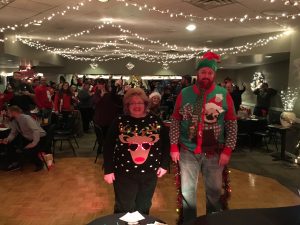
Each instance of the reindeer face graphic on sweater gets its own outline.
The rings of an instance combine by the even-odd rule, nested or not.
[[[140,134],[136,132],[133,132],[134,136],[130,136],[126,134],[120,134],[119,137],[120,141],[124,144],[128,144],[128,152],[129,150],[131,156],[134,163],[138,165],[143,164],[147,159],[152,145],[154,145],[159,139],[159,135],[157,134],[153,134],[148,130],[150,129],[145,129]]]

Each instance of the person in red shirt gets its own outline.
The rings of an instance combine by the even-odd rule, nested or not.
[[[43,76],[40,80],[40,84],[34,89],[35,95],[35,100],[36,104],[39,109],[40,113],[39,111],[40,116],[44,119],[48,119],[48,122],[51,117],[51,113],[53,108],[53,103],[52,103],[50,91],[48,86],[47,85],[47,79],[44,77]]]
[[[72,101],[72,93],[70,89],[69,84],[68,82],[64,82],[62,87],[56,94],[54,100],[54,111],[57,113],[66,112],[70,112],[72,109],[71,105]]]

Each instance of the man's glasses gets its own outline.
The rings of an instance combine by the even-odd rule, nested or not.
[[[138,149],[138,147],[140,147],[144,150],[150,150],[151,146],[151,144],[146,142],[145,142],[141,144],[135,143],[131,143],[127,145],[129,145],[129,149],[132,151],[134,151]]]

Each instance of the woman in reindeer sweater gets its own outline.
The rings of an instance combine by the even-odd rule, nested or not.
[[[147,108],[150,101],[143,90],[139,88],[134,88],[127,91],[123,100],[125,114],[116,118],[112,124],[107,134],[104,146],[104,180],[109,184],[113,184],[115,195],[115,213],[129,212],[138,211],[143,214],[149,214],[152,199],[155,189],[158,177],[162,177],[167,171],[169,160],[169,141],[168,132],[158,117],[147,113]]]

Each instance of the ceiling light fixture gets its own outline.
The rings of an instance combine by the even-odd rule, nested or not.
[[[265,58],[272,58],[272,56],[270,55],[266,55]]]
[[[97,1],[104,3],[106,3],[110,0],[99,0]]]
[[[190,25],[186,26],[186,29],[189,31],[194,31],[196,29],[196,25],[194,24],[188,24]]]

